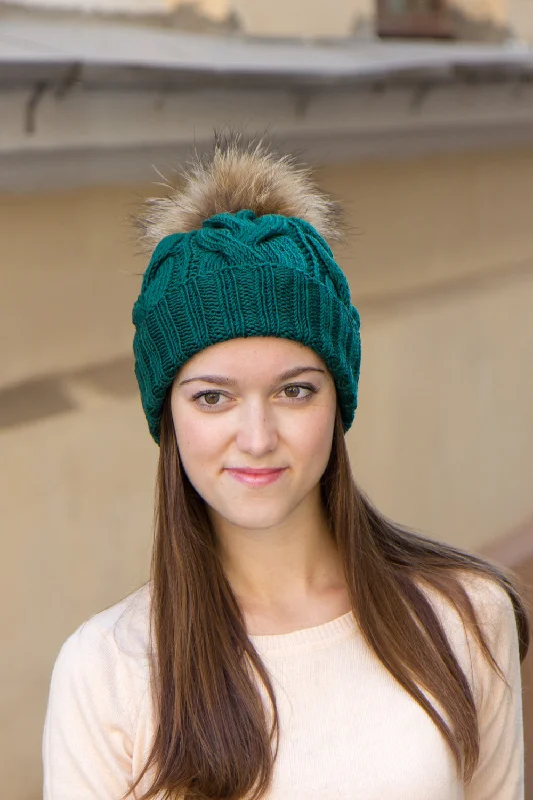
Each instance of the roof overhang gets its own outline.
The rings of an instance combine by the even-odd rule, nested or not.
[[[192,35],[138,26],[86,21],[63,22],[24,18],[0,21],[0,190],[19,190],[91,183],[144,180],[153,177],[152,163],[164,172],[194,146],[201,148],[212,139],[213,129],[231,126],[252,133],[265,132],[284,149],[297,150],[314,162],[391,157],[405,157],[443,150],[503,146],[533,142],[533,52],[524,46],[471,46],[448,43],[402,43],[363,41],[317,44]]]

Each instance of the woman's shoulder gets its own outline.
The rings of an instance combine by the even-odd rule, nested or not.
[[[105,646],[105,643],[125,652],[133,651],[147,653],[149,638],[151,588],[149,583],[144,585],[139,589],[121,600],[95,614],[82,623],[70,637],[88,643]]]
[[[518,632],[513,604],[510,595],[502,584],[488,573],[463,572],[457,576],[462,587],[466,593],[474,611],[476,621],[489,651],[505,678],[514,680],[519,666],[519,649]],[[467,615],[459,610],[453,601],[453,592],[448,595],[433,588],[425,588],[424,590],[437,615],[449,642],[465,673],[468,677],[478,699],[482,699],[500,679],[488,660],[480,644],[470,620]]]
[[[64,642],[57,657],[54,667],[52,683],[73,684],[96,685],[102,689],[106,684],[111,692],[120,684],[128,683],[131,691],[134,685],[145,684],[148,676],[150,657],[150,583],[115,604],[97,613],[81,624]]]
[[[488,573],[481,573],[463,570],[455,575],[473,607],[478,622],[483,631],[484,635],[490,638],[501,628],[516,628],[514,609],[510,595],[500,581]],[[424,589],[435,609],[444,623],[453,628],[457,626],[464,627],[465,619],[458,611],[453,601],[453,593],[447,594],[430,587]]]
[[[135,747],[146,735],[150,696],[149,619],[150,589],[146,586],[112,606],[94,615],[75,630],[63,644],[53,667],[43,738],[44,797],[125,797]]]

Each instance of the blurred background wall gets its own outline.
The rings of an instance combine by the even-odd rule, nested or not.
[[[161,191],[153,164],[172,180],[172,168],[191,148],[208,144],[213,126],[234,125],[252,133],[266,130],[281,150],[295,150],[316,167],[319,183],[345,203],[349,225],[347,242],[336,250],[362,316],[363,355],[359,410],[348,440],[356,479],[385,514],[437,538],[490,555],[531,577],[533,553],[533,225],[533,62],[526,42],[533,39],[533,10],[527,1],[480,0],[441,6],[436,17],[399,3],[293,0],[212,0],[172,3],[161,0],[30,0],[0,4],[0,272],[0,448],[1,460],[3,653],[0,691],[3,785],[11,800],[35,800],[41,793],[40,740],[51,669],[61,643],[86,618],[140,586],[148,575],[157,449],[148,434],[133,373],[131,312],[144,266],[128,219],[144,198]],[[526,726],[531,728],[530,691],[526,676]]]
[[[182,27],[195,21],[200,28],[231,21],[233,27],[248,35],[291,37],[346,37],[362,31],[368,34],[376,33],[379,15],[391,15],[404,18],[423,15],[425,9],[429,9],[426,15],[431,17],[432,9],[441,10],[440,14],[449,14],[454,20],[453,37],[486,40],[494,38],[499,29],[500,37],[508,35],[520,38],[531,39],[533,35],[533,7],[529,0],[436,0],[432,3],[427,0],[332,0],[327,3],[307,0],[273,0],[269,3],[263,3],[258,0],[9,0],[0,4],[6,10],[19,9],[55,11],[71,11],[110,16],[120,15],[147,19],[156,17],[165,18],[168,23],[176,22]]]

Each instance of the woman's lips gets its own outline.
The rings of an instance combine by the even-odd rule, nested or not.
[[[260,469],[242,470],[227,468],[226,471],[235,479],[244,484],[251,486],[262,486],[270,484],[278,480],[285,470],[285,468],[275,469]]]

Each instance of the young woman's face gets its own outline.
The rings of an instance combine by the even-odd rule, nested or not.
[[[266,528],[285,523],[303,503],[316,503],[316,493],[330,456],[336,411],[336,393],[334,383],[322,359],[312,350],[294,341],[272,337],[252,337],[235,339],[213,345],[197,354],[182,367],[174,380],[171,397],[172,413],[180,456],[189,480],[208,505],[215,520],[218,516],[233,525],[249,529]],[[246,470],[270,470],[255,476]]]

